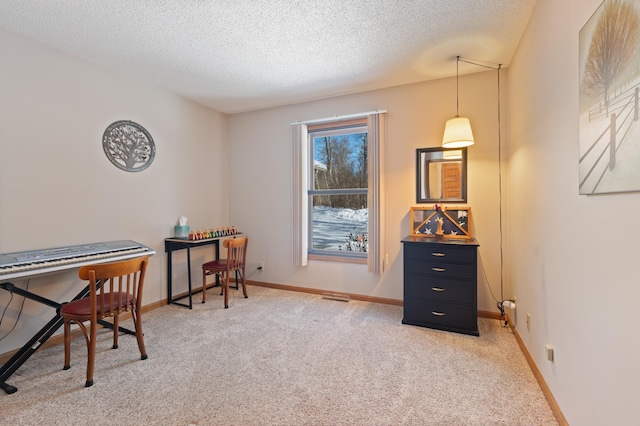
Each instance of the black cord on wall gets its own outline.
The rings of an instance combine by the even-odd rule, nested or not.
[[[0,337],[0,341],[6,338],[15,328],[18,322],[23,311],[24,306],[26,298],[23,297],[21,305],[19,310],[18,315],[14,323],[10,329],[4,335]],[[0,324],[2,324],[7,310],[11,303],[13,299],[14,295],[12,292],[9,300],[2,313],[2,316],[0,316]],[[30,280],[27,280],[25,290],[28,290]]]
[[[499,195],[499,221],[500,243],[500,300],[496,300],[495,296],[488,281],[483,267],[483,273],[490,292],[496,302],[502,317],[505,318],[505,312],[502,304],[504,301],[504,287],[503,283],[504,279],[504,264],[503,241],[503,223],[502,200],[502,164],[501,131],[501,103],[500,76],[501,64],[494,66],[485,65],[471,61],[458,57],[458,61],[460,61],[485,68],[492,69],[497,71],[497,112],[498,134],[498,159]]]

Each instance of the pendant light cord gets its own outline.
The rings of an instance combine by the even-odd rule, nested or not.
[[[503,276],[504,270],[503,247],[503,223],[502,200],[502,176],[501,155],[502,151],[501,146],[501,105],[500,100],[501,96],[500,87],[500,74],[501,64],[499,64],[497,70],[497,88],[498,98],[497,102],[498,130],[498,145],[499,153],[498,151],[499,181],[499,216],[500,238],[500,278],[501,302],[504,301]],[[504,309],[501,305],[501,311],[504,316]]]
[[[502,317],[506,318],[504,308],[501,303],[504,301],[504,261],[503,238],[502,186],[502,170],[501,159],[502,155],[501,140],[501,105],[500,76],[501,64],[494,66],[482,64],[464,59],[457,55],[457,82],[458,80],[458,65],[460,61],[474,65],[498,71],[497,72],[497,112],[498,134],[498,151],[499,203],[499,221],[500,243],[500,300],[496,300],[499,311],[500,310]],[[494,299],[496,299],[486,277],[486,273],[483,266],[483,271],[490,292]],[[507,324],[505,318],[505,326]]]
[[[457,56],[456,69],[456,117],[459,117],[459,68],[460,56]]]

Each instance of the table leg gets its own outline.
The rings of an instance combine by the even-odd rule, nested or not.
[[[187,247],[187,256],[188,276],[188,290],[189,304],[189,308],[192,309],[192,287],[191,268],[190,247]]]
[[[167,250],[167,286],[168,304],[171,304],[173,302],[172,289],[172,248],[170,245]]]

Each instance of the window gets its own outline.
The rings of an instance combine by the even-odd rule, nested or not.
[[[366,259],[368,250],[368,134],[366,120],[356,120],[356,124],[333,123],[308,127],[309,158],[309,188],[308,192],[309,210],[309,254],[334,255],[357,259]]]
[[[306,267],[310,255],[336,259],[367,263],[369,272],[383,273],[386,250],[384,229],[385,197],[385,130],[386,114],[382,111],[296,123],[292,123],[292,136],[294,156],[293,205],[294,209],[293,226],[294,265]],[[337,227],[351,228],[339,238],[334,236]],[[350,216],[351,223],[346,224],[345,215]],[[352,219],[357,214],[361,215],[358,221]],[[335,216],[327,220],[329,212]]]

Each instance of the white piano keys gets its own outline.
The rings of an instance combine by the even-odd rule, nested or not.
[[[0,281],[26,277],[31,275],[51,273],[83,266],[103,260],[115,261],[138,257],[142,255],[152,255],[156,252],[148,247],[130,240],[83,245],[5,254],[0,254]],[[18,259],[34,259],[32,260],[22,261]],[[56,258],[59,252],[61,257]]]

